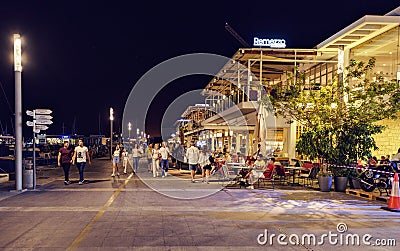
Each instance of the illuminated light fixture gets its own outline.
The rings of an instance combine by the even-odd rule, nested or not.
[[[214,138],[218,137],[217,136],[217,133],[214,133]]]
[[[131,124],[131,122],[129,122],[128,125],[128,130],[130,131],[132,129]]]
[[[385,62],[383,65],[384,66],[386,66]]]
[[[306,105],[306,109],[309,108],[310,108],[314,107],[314,104],[312,103],[307,103]]]
[[[114,119],[113,112],[113,108],[110,108],[110,120],[113,121]]]
[[[253,81],[251,80],[253,79],[251,75],[249,77],[249,81]]]
[[[392,55],[392,51],[390,51],[389,54]]]
[[[226,138],[228,135],[228,131],[224,131],[226,132],[224,134]]]
[[[232,138],[233,134],[233,131],[231,130],[230,129],[229,134]]]
[[[333,109],[337,107],[337,103],[332,103],[331,106],[332,110]]]
[[[18,72],[22,72],[22,56],[21,43],[21,39],[19,34],[14,34],[14,71]]]
[[[217,133],[217,137],[222,137],[222,133]]]

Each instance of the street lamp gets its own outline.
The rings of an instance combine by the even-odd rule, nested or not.
[[[113,123],[114,117],[113,112],[113,108],[110,108],[110,159],[112,159],[112,153],[113,137]]]
[[[19,34],[14,34],[14,61],[15,83],[15,169],[16,191],[22,191],[22,147],[23,143],[22,138],[22,93],[21,89],[22,87],[21,83],[22,67],[21,38]],[[35,154],[35,149],[33,149],[33,154]]]
[[[128,136],[130,142],[130,135],[132,127],[130,126],[132,125],[130,121],[128,124],[128,131],[129,133]]]

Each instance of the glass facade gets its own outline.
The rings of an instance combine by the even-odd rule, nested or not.
[[[397,79],[398,72],[400,72],[399,59],[400,54],[399,49],[399,27],[396,27],[370,40],[355,47],[350,50],[350,58],[359,61],[367,62],[372,56],[376,58],[375,72],[373,73],[382,75],[388,81],[395,79]],[[374,76],[370,76],[372,80]]]

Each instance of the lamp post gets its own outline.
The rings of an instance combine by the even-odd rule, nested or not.
[[[113,138],[113,122],[114,118],[113,113],[113,108],[110,108],[110,159],[112,159],[112,154]]]
[[[23,146],[22,137],[22,92],[21,90],[22,86],[21,84],[22,66],[21,39],[19,34],[14,34],[14,61],[15,83],[15,169],[16,191],[22,191],[22,144]],[[35,154],[35,151],[32,152]]]
[[[130,135],[132,127],[132,125],[130,121],[128,124],[128,138],[130,143],[130,139],[131,135],[130,137],[131,133]]]

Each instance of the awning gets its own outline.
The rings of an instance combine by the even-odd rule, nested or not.
[[[337,51],[339,46],[343,45],[346,49],[350,49],[371,39],[395,27],[399,26],[400,22],[400,16],[377,16],[367,15],[353,23],[332,36],[316,46],[317,49],[321,51]]]

